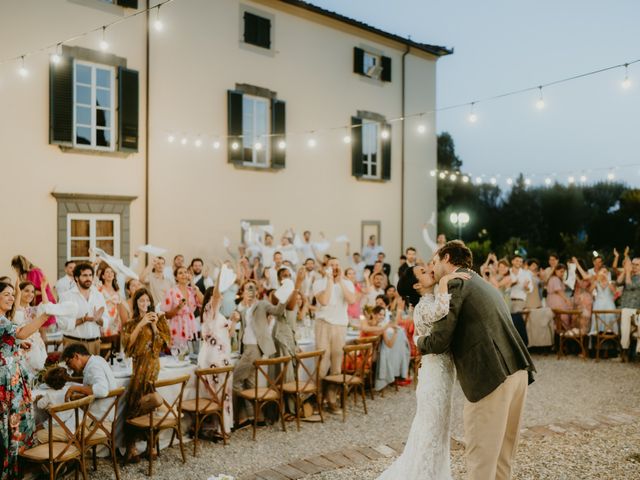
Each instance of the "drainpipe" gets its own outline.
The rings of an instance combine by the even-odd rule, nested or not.
[[[144,221],[145,229],[145,244],[149,244],[149,142],[150,144],[149,135],[150,131],[149,126],[149,107],[150,63],[150,0],[146,0],[146,20],[145,24],[146,28],[146,50],[145,59],[146,63],[145,68],[146,73],[145,78],[145,190],[144,203],[145,217]],[[149,256],[145,254],[145,265]]]
[[[411,49],[408,44],[405,51],[402,56],[402,75],[401,98],[401,116],[403,120],[401,123],[401,210],[400,214],[401,228],[401,249],[404,253],[404,234],[405,212],[405,200],[404,196],[405,182],[404,174],[405,168],[405,123],[404,119],[405,115],[405,87],[406,89],[405,73],[406,67],[405,62],[405,58]]]

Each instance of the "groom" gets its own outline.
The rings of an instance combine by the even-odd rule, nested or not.
[[[495,480],[509,479],[511,475],[511,466],[517,447],[520,425],[528,386],[533,380],[534,366],[526,348],[512,322],[509,309],[499,291],[472,271],[472,253],[462,242],[453,240],[447,243],[439,249],[433,259],[435,279],[439,281],[444,275],[455,271],[468,272],[472,277],[468,280],[454,280],[449,283],[450,307],[448,316],[434,323],[430,334],[419,338],[417,342],[418,349],[424,354],[439,354],[448,351],[452,353],[461,387],[467,399],[464,409],[464,424],[469,480]]]

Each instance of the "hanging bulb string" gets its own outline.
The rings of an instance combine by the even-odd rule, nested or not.
[[[29,51],[19,55],[0,61],[0,65],[12,62],[18,61],[22,58],[27,57],[42,53],[45,53],[58,46],[87,36],[95,32],[104,31],[109,28],[130,19],[149,12],[166,4],[171,3],[176,0],[164,0],[156,5],[136,12],[113,21],[82,33],[69,37],[65,39],[43,47]]]

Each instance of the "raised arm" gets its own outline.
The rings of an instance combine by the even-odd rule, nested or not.
[[[463,282],[459,279],[454,279],[448,287],[451,297],[449,304],[449,311],[446,317],[439,321],[433,323],[430,334],[419,337],[416,343],[419,350],[424,354],[438,354],[443,353],[449,350],[453,334],[457,325],[459,315],[462,303],[462,297],[461,293]]]

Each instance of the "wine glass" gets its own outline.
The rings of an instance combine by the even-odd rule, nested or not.
[[[175,344],[172,344],[170,349],[171,353],[171,355],[174,361],[177,361],[177,358],[180,352],[179,346]]]

